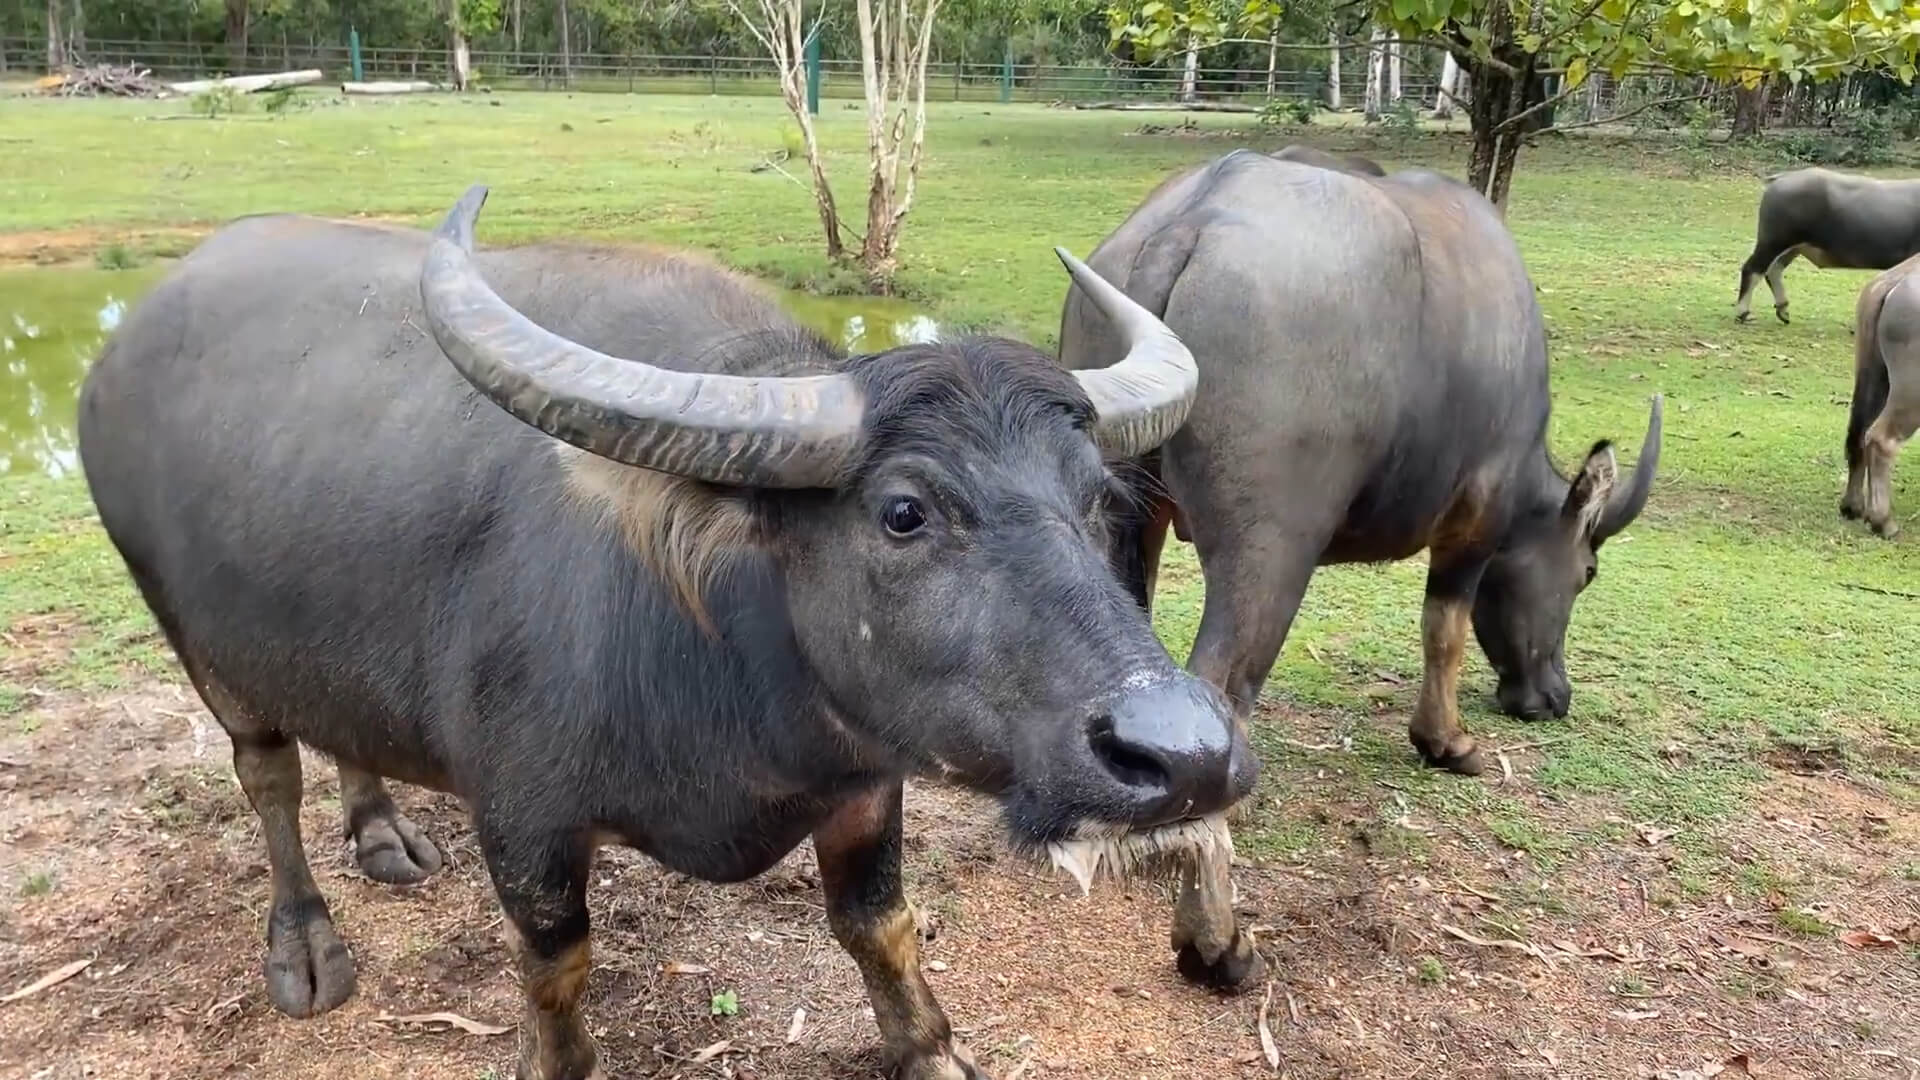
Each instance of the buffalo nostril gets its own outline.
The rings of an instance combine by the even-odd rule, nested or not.
[[[1165,791],[1172,786],[1171,772],[1163,756],[1151,749],[1128,741],[1118,734],[1113,717],[1103,713],[1093,718],[1089,725],[1088,740],[1095,757],[1114,778],[1131,787]]]

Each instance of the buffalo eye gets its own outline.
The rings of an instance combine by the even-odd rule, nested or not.
[[[907,537],[919,531],[926,522],[921,504],[915,498],[902,496],[890,500],[881,513],[882,525],[895,537]]]
[[[1597,567],[1593,565],[1588,565],[1585,570],[1585,584],[1590,586],[1597,574]]]

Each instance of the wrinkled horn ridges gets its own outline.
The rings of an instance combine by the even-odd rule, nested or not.
[[[848,375],[766,378],[682,372],[606,355],[541,328],[494,293],[481,275],[472,255],[474,224],[488,190],[479,184],[468,190],[437,231],[421,270],[420,287],[430,330],[449,359],[474,386],[519,420],[583,449],[623,463],[722,484],[791,488],[832,486],[859,449],[864,401]]]
[[[1107,368],[1074,372],[1096,409],[1095,439],[1102,447],[1126,456],[1136,455],[1164,443],[1184,424],[1197,392],[1199,372],[1190,351],[1158,317],[1137,303],[1061,247],[1054,249],[1077,285],[1118,330],[1127,349],[1122,360]]]

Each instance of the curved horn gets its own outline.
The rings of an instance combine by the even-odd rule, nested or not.
[[[475,387],[521,421],[590,452],[623,463],[721,484],[790,488],[831,486],[859,447],[864,400],[848,375],[766,378],[683,372],[601,353],[539,327],[499,297],[485,282],[473,258],[474,224],[489,189],[478,184],[467,191],[437,230],[421,271],[420,287],[431,332],[451,362]]]
[[[1595,546],[1622,530],[1638,516],[1647,501],[1660,454],[1662,438],[1663,395],[1657,393],[1652,399],[1649,426],[1638,457],[1631,483],[1616,489],[1596,525],[1594,539]]]
[[[1184,424],[1197,392],[1199,371],[1190,352],[1160,319],[1062,248],[1054,249],[1078,286],[1119,331],[1127,350],[1122,360],[1106,368],[1073,372],[1096,407],[1095,441],[1104,448],[1132,457],[1163,443]]]

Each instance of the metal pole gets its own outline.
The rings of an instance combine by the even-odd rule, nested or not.
[[[806,70],[807,104],[809,114],[818,116],[819,111],[819,97],[821,78],[821,49],[819,37],[819,23],[813,29],[804,42],[804,59]]]
[[[353,81],[358,82],[364,81],[364,74],[360,40],[356,27],[350,27],[349,45],[350,63]]]
[[[1006,43],[1003,58],[1003,65],[1001,77],[1000,98],[1001,103],[1010,103],[1013,85],[1013,60],[1010,40]]]

